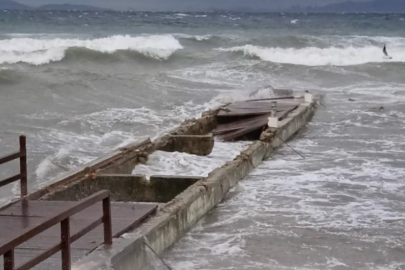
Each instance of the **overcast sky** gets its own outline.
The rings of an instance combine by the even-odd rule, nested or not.
[[[224,9],[228,7],[234,8],[238,7],[259,8],[264,7],[268,9],[274,9],[287,8],[294,5],[299,5],[303,6],[312,5],[322,5],[339,2],[344,2],[348,0],[15,0],[21,3],[33,6],[38,6],[46,4],[55,3],[61,4],[64,3],[88,5],[97,6],[107,8],[128,10],[127,9],[141,10],[150,9],[166,9],[170,7],[174,10],[173,6],[176,6],[180,10],[186,7],[190,9],[211,8],[209,7]],[[356,2],[362,2],[369,1],[371,0],[350,0]]]

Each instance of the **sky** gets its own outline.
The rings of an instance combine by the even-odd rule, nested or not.
[[[174,10],[176,9],[180,10],[184,9],[195,10],[211,8],[223,9],[234,8],[238,8],[259,9],[263,8],[268,9],[285,9],[294,6],[303,6],[324,5],[339,2],[344,2],[348,0],[15,0],[18,2],[32,6],[38,6],[46,4],[55,3],[60,4],[65,3],[87,5],[102,7],[111,9],[124,10],[132,9],[135,10],[164,10],[170,8]],[[372,0],[350,0],[354,2],[366,2]]]

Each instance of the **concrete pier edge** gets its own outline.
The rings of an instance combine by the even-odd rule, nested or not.
[[[73,269],[99,270],[103,269],[126,270],[141,270],[153,256],[144,243],[145,240],[156,252],[160,254],[172,245],[189,229],[200,219],[224,199],[230,189],[246,176],[265,159],[269,157],[277,147],[281,145],[295,134],[312,118],[318,102],[314,101],[310,103],[303,103],[285,119],[280,122],[280,127],[276,130],[270,128],[263,133],[260,141],[255,141],[245,150],[233,160],[214,170],[205,178],[195,183],[162,207],[157,214],[132,232],[125,234],[120,239],[115,239],[112,247],[101,247],[73,265]]]

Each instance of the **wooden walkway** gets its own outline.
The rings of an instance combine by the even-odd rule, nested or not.
[[[78,203],[79,202],[55,201],[28,201],[22,200],[5,208],[0,211],[0,244],[15,236],[19,235],[23,230],[31,228],[42,223],[49,218]],[[144,219],[155,212],[157,208],[157,204],[127,202],[123,203],[111,202],[112,230],[113,237],[117,237],[137,226]],[[61,242],[61,231],[60,224],[58,224],[32,238],[18,247],[15,251],[16,266],[20,265],[24,262],[35,257],[53,246]],[[99,246],[103,243],[103,225],[99,225],[96,229],[88,233],[76,241],[71,246],[72,263],[81,258]],[[71,217],[70,224],[72,234],[78,232],[102,216],[102,203],[100,202]],[[60,251],[50,258],[43,262],[33,269],[50,270],[61,269],[61,258]],[[3,256],[0,256],[0,270],[3,270]]]

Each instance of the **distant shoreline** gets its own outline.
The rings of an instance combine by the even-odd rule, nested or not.
[[[375,14],[405,14],[405,1],[399,0],[375,0],[367,2],[355,2],[349,1],[331,4],[316,6],[292,6],[287,8],[282,6],[276,7],[269,5],[266,0],[251,0],[248,4],[225,1],[220,2],[212,0],[206,0],[203,5],[200,0],[188,0],[195,5],[185,5],[179,0],[143,0],[137,3],[137,6],[132,7],[104,6],[81,5],[71,4],[48,4],[37,7],[23,4],[13,0],[0,0],[0,10],[24,10],[69,11],[122,11],[145,12],[211,12],[254,13],[281,13],[332,14],[362,14],[366,13]],[[178,10],[172,10],[174,6]]]

